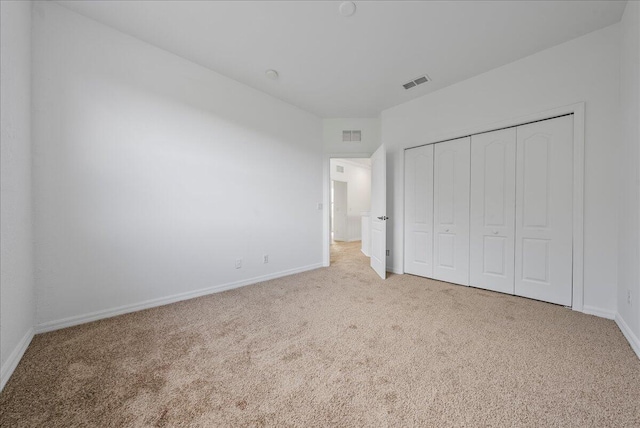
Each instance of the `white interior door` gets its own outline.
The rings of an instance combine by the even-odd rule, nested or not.
[[[386,279],[386,222],[387,218],[386,213],[386,151],[384,145],[381,145],[371,157],[371,253],[370,262],[371,266],[381,278]]]
[[[515,294],[536,299],[568,306],[572,304],[572,220],[573,154],[573,116],[565,116],[517,127],[516,239]]]
[[[466,137],[436,144],[434,149],[435,153],[434,166],[434,278],[445,281],[469,286],[469,213],[470,169],[470,137]]]
[[[470,285],[477,287],[512,294],[514,293],[515,229],[516,128],[511,128],[471,136],[470,252]]]
[[[421,147],[405,150],[405,234],[404,269],[406,273],[429,277],[433,277],[433,180],[434,144]]]
[[[348,213],[347,209],[348,199],[348,183],[334,180],[333,185],[334,192],[333,195],[333,230],[334,234],[333,239],[336,241],[348,241]]]

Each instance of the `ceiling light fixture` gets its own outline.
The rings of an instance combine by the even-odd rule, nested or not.
[[[270,69],[266,71],[265,74],[269,79],[273,80],[277,80],[279,76],[278,72],[275,70]]]
[[[340,15],[347,17],[352,16],[355,12],[356,10],[356,6],[354,2],[350,1],[345,1],[340,4],[339,9]]]

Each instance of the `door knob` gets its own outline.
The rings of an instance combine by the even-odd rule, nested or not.
[[[445,228],[445,232],[449,232],[451,230],[447,228],[446,230]]]
[[[495,235],[497,235],[499,232],[496,230],[494,230],[493,233]]]
[[[380,220],[384,220],[383,221],[388,219],[390,217],[384,216],[383,216],[376,217]]]

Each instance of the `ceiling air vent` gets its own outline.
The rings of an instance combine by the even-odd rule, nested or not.
[[[417,78],[413,80],[402,85],[403,86],[405,90],[407,90],[422,84],[430,81],[429,77],[427,75],[423,75],[423,76]]]
[[[342,133],[342,141],[345,142],[360,142],[361,140],[361,130],[344,130]]]

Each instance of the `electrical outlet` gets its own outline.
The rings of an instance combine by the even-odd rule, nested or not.
[[[632,303],[632,297],[631,290],[629,289],[627,289],[627,302],[630,306]]]
[[[263,263],[265,264],[269,263],[269,255],[265,254],[264,256],[263,254]]]
[[[235,264],[235,268],[238,269],[242,268],[242,258],[238,258],[240,259],[236,259]]]

